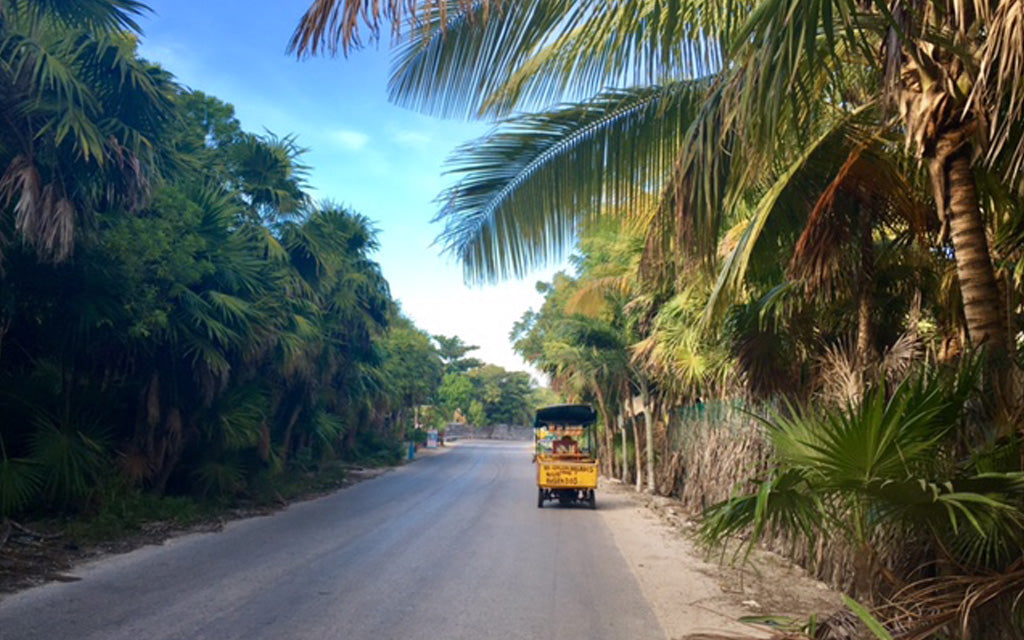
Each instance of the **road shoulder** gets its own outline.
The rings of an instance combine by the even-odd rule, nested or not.
[[[822,583],[809,577],[803,570],[774,554],[756,552],[744,571],[706,559],[693,541],[692,524],[672,500],[637,493],[617,481],[603,481],[598,493],[598,511],[611,531],[617,546],[629,565],[669,639],[679,640],[700,634],[721,634],[743,638],[768,638],[771,634],[737,621],[741,616],[780,615],[806,620],[810,614],[827,615],[840,608],[839,596]]]

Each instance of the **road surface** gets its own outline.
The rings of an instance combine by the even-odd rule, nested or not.
[[[657,639],[666,637],[599,513],[584,508],[536,507],[536,489],[529,447],[519,443],[463,442],[458,446],[320,499],[298,504],[274,515],[233,522],[219,533],[193,534],[86,565],[73,572],[81,581],[50,584],[7,597],[0,602],[0,640],[196,640],[200,639],[361,640]]]

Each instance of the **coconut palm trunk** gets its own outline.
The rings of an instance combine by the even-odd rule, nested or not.
[[[965,142],[944,158],[941,153],[932,160],[932,178],[941,182],[936,187],[937,197],[945,196],[938,204],[944,206],[953,248],[968,339],[974,349],[983,348],[986,354],[989,377],[989,388],[994,394],[996,411],[1005,416],[1011,414],[1021,403],[1010,388],[1012,380],[1007,363],[1009,353],[1008,336],[1002,297],[993,265],[986,233],[986,224],[979,202],[971,160],[971,145]],[[939,190],[945,185],[945,194]]]
[[[985,224],[979,204],[970,157],[970,146],[964,145],[949,158],[944,169],[948,193],[948,219],[969,339],[974,347],[985,347],[992,358],[998,361],[1006,355],[1007,341],[1001,295],[990,256]]]

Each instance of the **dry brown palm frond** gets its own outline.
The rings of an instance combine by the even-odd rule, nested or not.
[[[844,608],[822,619],[815,629],[814,640],[859,640],[865,636],[865,627],[851,610]]]
[[[117,168],[119,173],[118,180],[112,180],[107,184],[106,198],[108,202],[116,202],[121,204],[130,212],[136,212],[148,203],[148,198],[151,192],[151,182],[143,163],[139,156],[130,149],[119,143],[116,138],[112,137],[108,141],[106,153],[111,165]]]
[[[63,189],[53,183],[43,185],[39,170],[27,155],[19,155],[10,162],[0,181],[0,206],[7,207],[13,206],[15,218],[15,228],[38,253],[41,258],[59,262],[72,254],[76,212],[73,202],[63,195]]]
[[[840,271],[840,247],[857,237],[860,220],[858,208],[868,211],[876,224],[891,224],[898,220],[920,236],[928,230],[931,210],[916,189],[911,186],[906,177],[876,147],[876,141],[872,140],[853,149],[829,185],[820,196],[796,245],[789,267],[790,277],[804,282],[811,293],[835,278]]]
[[[848,242],[853,232],[853,225],[848,216],[849,210],[844,207],[836,207],[836,198],[853,168],[859,159],[862,148],[858,148],[852,153],[836,177],[821,196],[810,214],[806,227],[798,240],[788,269],[791,278],[804,281],[809,292],[816,290],[824,283],[834,278],[840,266],[836,258],[840,255],[838,248]]]
[[[154,471],[153,466],[151,461],[140,448],[134,445],[129,445],[126,449],[118,454],[118,466],[123,476],[132,484],[136,486],[140,486],[145,482],[152,478]]]
[[[0,202],[5,208],[14,205],[15,216],[23,216],[25,211],[36,210],[42,197],[41,177],[37,169],[28,157],[20,154],[10,162],[0,181]]]
[[[717,255],[719,259],[725,259],[736,251],[739,244],[751,223],[751,220],[746,219],[739,222],[725,232],[718,245]]]
[[[881,377],[892,383],[900,383],[912,370],[913,365],[922,359],[924,352],[924,344],[920,337],[911,331],[903,334],[885,351],[879,364]]]
[[[981,611],[987,606],[1008,600],[1011,608],[1019,607],[1024,596],[1024,559],[1020,559],[1004,572],[979,575],[948,575],[931,578],[912,583],[891,598],[889,603],[879,611],[888,628],[903,630],[893,635],[898,640],[928,640],[938,633],[955,629],[966,637]]]
[[[1022,186],[1020,181],[1024,175],[1024,137],[1014,134],[1024,114],[1024,0],[1000,1],[993,16],[986,18],[987,35],[979,51],[980,60],[978,80],[974,86],[968,104],[968,111],[976,108],[989,116],[987,134],[989,138],[988,161],[994,164],[1004,152],[1009,151],[1010,160],[1006,163],[1005,176],[1008,181],[1017,183],[1018,189]],[[988,3],[976,3],[987,8]]]
[[[629,294],[633,280],[633,276],[629,274],[614,276],[609,276],[585,281],[572,295],[567,302],[565,308],[566,313],[573,314],[580,314],[592,317],[596,317],[609,308],[608,296],[617,294],[625,296]]]
[[[754,477],[768,465],[771,446],[754,419],[738,411],[728,410],[724,413],[683,420],[669,430],[675,440],[674,447],[680,452],[680,467],[686,471],[679,499],[684,509],[692,513],[699,513],[712,504],[728,499],[740,490],[753,488],[748,478]]]
[[[821,390],[820,395],[828,401],[842,404],[859,402],[864,392],[870,385],[881,382],[898,384],[912,372],[914,364],[920,361],[924,352],[924,343],[919,337],[910,332],[901,335],[884,353],[879,361],[862,364],[858,362],[855,345],[850,340],[826,346],[823,354],[819,359]]]
[[[855,404],[859,402],[865,390],[866,369],[863,365],[859,364],[855,348],[851,341],[843,343],[828,345],[820,359],[820,372],[821,388],[820,395],[830,403],[841,404]]]
[[[35,246],[40,257],[57,262],[61,262],[73,253],[76,209],[73,203],[61,194],[62,189],[51,183],[43,188],[42,206],[36,211],[26,213],[24,217],[17,215],[14,226],[31,244]]]

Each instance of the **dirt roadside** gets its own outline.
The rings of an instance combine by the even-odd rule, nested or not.
[[[674,500],[638,493],[616,481],[603,481],[598,493],[598,511],[611,530],[616,543],[628,563],[669,639],[704,638],[770,638],[772,633],[737,621],[742,616],[783,616],[805,621],[811,615],[822,617],[841,608],[840,596],[796,566],[780,557],[766,552],[755,552],[743,570],[719,563],[717,558],[708,561],[694,543],[693,524]]]

